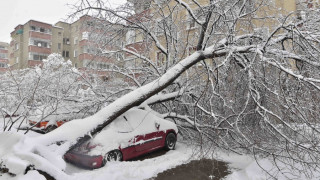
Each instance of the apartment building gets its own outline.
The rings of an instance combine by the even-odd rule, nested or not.
[[[9,63],[9,57],[8,59],[9,52],[8,54],[9,44],[4,42],[0,42],[0,74],[5,72],[7,68]]]
[[[33,20],[31,20],[23,25],[18,25],[11,34],[12,41],[10,43],[10,63],[12,67],[16,69],[20,69],[29,67],[33,67],[40,64],[42,60],[47,58],[47,56],[53,52],[58,52],[56,46],[59,45],[52,42],[57,42],[53,39],[59,39],[60,36],[62,36],[63,30],[62,28],[53,26],[50,24]]]
[[[59,53],[67,60],[71,60],[73,65],[81,70],[89,71],[95,73],[106,76],[108,74],[102,70],[107,68],[114,63],[113,58],[104,57],[100,55],[101,50],[99,50],[97,43],[91,40],[90,37],[91,33],[89,27],[95,19],[92,17],[86,15],[79,18],[76,22],[70,23],[60,21],[54,24],[54,25],[34,20],[29,21],[23,25],[18,25],[11,34],[12,41],[10,43],[10,63],[13,68],[20,69],[37,66],[42,64],[42,60],[47,58],[52,53]]]
[[[184,57],[193,53],[196,49],[195,44],[196,46],[198,40],[200,27],[190,15],[186,9],[173,0],[169,1],[157,0],[127,0],[133,4],[136,13],[130,18],[141,22],[142,17],[147,17],[151,24],[155,24],[150,29],[157,37],[160,43],[165,47],[168,45],[165,39],[164,26],[161,21],[162,20],[167,19],[165,25],[167,29],[179,29],[175,38],[187,45],[184,49],[178,50],[181,54],[180,58]],[[259,33],[263,33],[266,35],[273,31],[274,25],[276,20],[271,18],[263,18],[266,17],[283,17],[294,11],[298,11],[297,18],[301,18],[303,15],[303,8],[319,7],[320,0],[274,0],[270,1],[264,1],[272,6],[265,6],[257,11],[257,16],[262,18],[256,18],[255,20],[248,18],[244,18],[238,21],[236,29],[238,29],[238,35],[245,32]],[[156,48],[154,43],[150,45],[145,44],[147,39],[144,33],[138,30],[133,29],[127,31],[126,38],[126,47],[129,49],[134,49],[136,53],[143,53],[147,47],[149,54],[144,54],[147,56],[156,64],[160,65],[166,62],[166,57],[161,51]],[[199,19],[203,18],[205,17],[201,17],[201,11],[203,11],[210,2],[209,0],[197,0],[197,4],[190,0],[184,0]],[[156,3],[165,4],[165,5],[161,10]],[[126,59],[134,58],[133,55],[127,54]],[[255,7],[248,7],[247,11]],[[203,9],[199,8],[200,4]],[[153,17],[149,19],[147,16]],[[132,67],[132,64],[127,65]],[[171,22],[173,25],[169,26]]]

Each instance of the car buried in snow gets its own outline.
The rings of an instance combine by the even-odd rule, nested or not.
[[[106,127],[97,135],[87,142],[69,152],[64,155],[64,159],[68,162],[81,167],[91,169],[99,168],[105,165],[109,161],[125,161],[151,152],[163,148],[167,150],[174,150],[176,142],[178,130],[176,125],[172,122],[158,117],[150,111],[133,108],[120,116]]]
[[[68,121],[66,120],[57,121],[53,124],[49,124],[49,121],[41,121],[37,122],[35,121],[29,120],[29,125],[32,127],[36,127],[31,130],[33,130],[37,132],[43,133],[47,133],[59,127],[66,122]]]

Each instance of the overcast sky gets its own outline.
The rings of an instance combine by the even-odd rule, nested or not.
[[[24,24],[31,19],[53,24],[57,22],[66,20],[68,14],[72,13],[72,9],[66,4],[74,4],[80,0],[1,0],[0,7],[0,41],[8,42],[9,43],[11,39],[10,34],[18,24]],[[118,4],[126,0],[109,0],[109,4]]]

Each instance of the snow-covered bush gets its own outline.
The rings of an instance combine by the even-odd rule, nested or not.
[[[28,127],[29,119],[36,122],[45,121],[49,121],[48,125],[53,124],[57,121],[66,120],[71,120],[77,118],[82,118],[94,113],[113,100],[114,97],[108,97],[113,94],[110,85],[103,81],[99,76],[90,75],[85,72],[81,72],[77,69],[73,67],[71,61],[66,61],[58,54],[51,54],[47,59],[43,60],[43,65],[21,70],[12,70],[3,75],[0,80],[0,99],[1,131],[10,131],[13,127],[18,128],[24,128]]]

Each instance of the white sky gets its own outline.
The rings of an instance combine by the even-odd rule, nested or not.
[[[59,21],[65,21],[68,14],[72,13],[72,9],[66,4],[74,4],[80,0],[0,0],[0,41],[8,42],[9,43],[11,39],[10,34],[18,24],[24,24],[31,19],[53,24]],[[126,0],[108,0],[110,4],[114,4],[115,5],[125,1]]]

